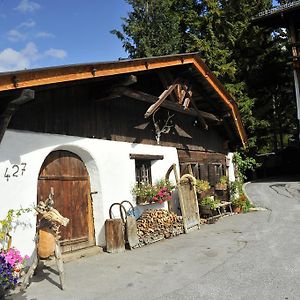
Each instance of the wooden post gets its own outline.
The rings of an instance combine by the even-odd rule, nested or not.
[[[56,241],[55,250],[55,256],[58,272],[59,270],[59,275],[61,288],[63,291],[64,287],[65,277],[63,265],[63,261],[61,251],[60,244],[59,240]]]
[[[39,263],[39,258],[37,252],[37,247],[36,245],[33,256],[33,260],[32,264],[27,272],[24,277],[21,285],[20,290],[23,291],[26,289],[29,284],[29,281],[33,275],[35,270],[37,267]]]
[[[2,139],[11,119],[11,118],[21,105],[25,103],[34,99],[34,91],[29,89],[25,89],[18,98],[8,103],[7,107],[3,113],[0,117],[0,144],[2,140]]]

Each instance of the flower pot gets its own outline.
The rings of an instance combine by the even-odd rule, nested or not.
[[[227,190],[227,184],[225,184],[217,183],[215,186],[215,190],[218,190],[223,191]]]
[[[137,196],[136,199],[136,204],[139,205],[147,205],[152,203],[153,202],[151,197],[145,197]]]
[[[241,214],[239,213],[243,213],[243,211],[242,207],[238,206],[234,206],[233,208],[233,212],[236,213]]]
[[[200,214],[201,215],[208,215],[212,216],[213,213],[212,212],[211,206],[209,205],[201,205],[199,206]]]

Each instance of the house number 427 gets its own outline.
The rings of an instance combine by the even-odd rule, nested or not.
[[[6,168],[4,175],[4,178],[7,180],[5,181],[9,181],[11,177],[15,178],[23,175],[26,170],[26,163],[23,162],[19,164],[15,164],[11,166]]]

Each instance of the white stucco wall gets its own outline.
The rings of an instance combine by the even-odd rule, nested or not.
[[[37,201],[37,191],[38,175],[43,162],[49,153],[55,150],[67,150],[75,153],[83,160],[89,173],[91,185],[91,192],[99,192],[93,195],[93,209],[96,244],[101,246],[105,245],[104,223],[108,216],[110,204],[124,200],[134,201],[130,191],[135,181],[135,160],[129,158],[129,153],[142,154],[163,155],[165,159],[156,161],[152,164],[152,178],[154,182],[163,177],[170,166],[174,163],[178,164],[177,148],[127,143],[68,136],[8,130],[5,134],[0,146],[0,220],[4,217],[9,209],[14,208],[27,207],[35,205]],[[36,219],[32,212],[23,216],[24,225],[20,225],[13,233],[13,245],[19,248],[23,254],[31,254],[34,248],[34,242]],[[4,177],[8,173],[11,177]]]

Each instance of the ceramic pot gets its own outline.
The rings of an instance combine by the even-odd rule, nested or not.
[[[201,215],[207,215],[212,216],[212,211],[210,205],[201,205],[199,206],[200,214]]]
[[[152,203],[152,198],[150,197],[146,198],[148,197],[143,197],[137,196],[136,199],[136,204],[139,205],[146,205]]]
[[[233,212],[235,213],[239,213],[237,214],[243,213],[243,209],[241,207],[237,206],[236,206],[234,207],[233,208]]]

